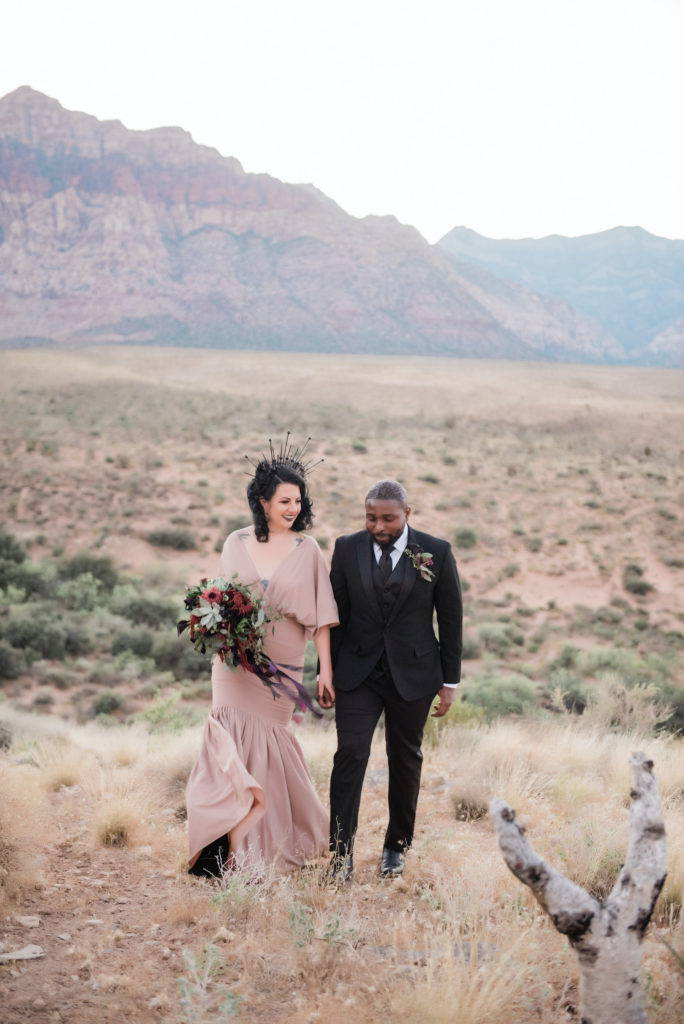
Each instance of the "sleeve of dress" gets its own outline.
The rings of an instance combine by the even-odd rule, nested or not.
[[[304,600],[302,610],[302,615],[297,615],[298,620],[305,626],[307,639],[312,639],[320,628],[324,626],[333,626],[339,624],[338,612],[324,558],[317,543],[311,539],[311,556],[307,563],[309,567],[310,577],[303,591]]]

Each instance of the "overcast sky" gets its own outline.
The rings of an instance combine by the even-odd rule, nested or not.
[[[497,238],[591,233],[619,225],[637,225],[667,237],[684,239],[684,0],[191,0],[59,0],[5,0],[1,23],[0,96],[25,83],[59,100],[64,105],[140,129],[172,124],[187,128],[196,140],[239,159],[247,171],[264,171],[288,182],[312,182],[355,216],[392,213],[434,242],[457,224]]]

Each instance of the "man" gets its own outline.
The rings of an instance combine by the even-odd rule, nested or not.
[[[339,626],[332,629],[331,638],[338,744],[330,783],[332,859],[328,875],[336,882],[348,881],[353,871],[353,848],[363,781],[375,728],[384,710],[389,773],[389,818],[380,865],[382,877],[395,877],[403,873],[405,852],[412,843],[421,772],[423,731],[433,699],[439,692],[439,703],[432,715],[441,718],[451,706],[460,677],[462,645],[462,595],[456,564],[449,542],[412,529],[408,524],[411,511],[404,488],[394,480],[383,480],[370,487],[365,500],[366,530],[337,539],[332,560],[331,579],[339,614]],[[439,638],[435,636],[432,616],[436,610]]]

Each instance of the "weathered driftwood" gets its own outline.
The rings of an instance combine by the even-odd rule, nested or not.
[[[567,936],[578,957],[580,973],[580,1012],[582,1024],[644,1024],[648,1021],[640,978],[643,937],[666,876],[666,845],[660,798],[651,760],[636,752],[630,759],[632,774],[630,840],[626,859],[610,895],[603,901],[597,900],[549,866],[528,844],[511,808],[501,800],[493,800],[490,806],[500,847],[507,865],[520,880],[530,887],[539,903],[548,913],[558,931]]]

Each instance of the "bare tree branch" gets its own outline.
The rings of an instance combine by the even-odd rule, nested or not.
[[[610,895],[605,901],[599,901],[549,866],[529,845],[512,809],[500,799],[493,800],[490,806],[500,847],[508,867],[531,891],[550,916],[557,930],[567,936],[578,956],[580,971],[580,1009],[582,1024],[648,1024],[640,981],[642,940],[666,877],[666,846],[661,804],[652,762],[642,753],[635,753],[630,760],[632,771],[630,841],[626,860]]]

